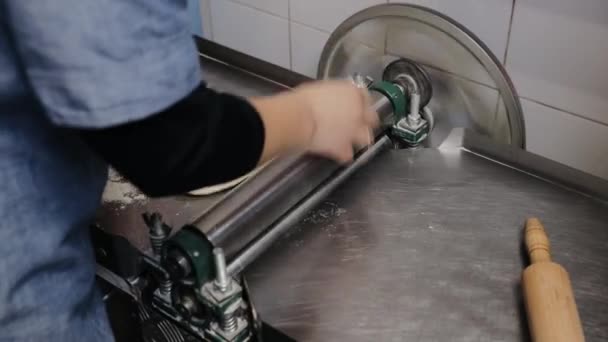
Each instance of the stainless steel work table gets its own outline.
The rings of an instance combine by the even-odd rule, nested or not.
[[[357,173],[252,265],[246,271],[254,303],[264,320],[300,341],[526,341],[527,334],[519,284],[521,272],[526,265],[521,247],[521,234],[524,221],[528,216],[538,216],[545,224],[554,248],[554,258],[570,272],[578,306],[588,341],[608,340],[608,243],[608,204],[495,162],[454,144],[446,143],[441,148],[387,151]],[[222,196],[198,198],[182,197],[133,201],[127,204],[105,203],[98,220],[104,227],[127,236],[138,245],[145,246],[148,239],[140,216],[143,211],[160,211],[171,226],[178,227],[191,221]],[[204,58],[203,65],[207,79],[212,86],[243,95],[269,94],[280,90],[280,86]]]
[[[521,341],[526,335],[522,300],[519,290],[521,272],[526,265],[521,248],[523,222],[530,216],[538,216],[545,224],[553,244],[555,260],[569,270],[588,341],[608,340],[608,205],[457,148],[444,149],[392,150],[380,156],[356,174],[286,237],[255,262],[247,272],[256,304],[264,319],[299,340],[316,341]]]

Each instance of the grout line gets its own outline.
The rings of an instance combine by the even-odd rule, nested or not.
[[[275,17],[285,20],[289,20],[289,19],[281,15],[268,11],[268,10],[253,6],[249,4],[243,3],[237,0],[227,0],[235,4],[241,5],[241,6],[261,12],[269,15]],[[288,16],[289,18],[289,14],[288,12]]]
[[[287,11],[288,21],[288,35],[289,55],[289,64],[290,68],[293,72],[294,69],[293,62],[293,49],[292,34],[292,30],[291,25],[292,27],[291,18],[291,0],[287,0],[287,5],[288,13]]]
[[[295,23],[318,32],[326,34],[331,35],[331,32],[325,30],[317,27],[312,26],[309,24],[304,23],[297,20],[292,19],[290,11],[291,11],[290,0],[289,0],[288,5],[288,16],[284,17],[275,13],[267,11],[267,10],[252,6],[248,4],[242,3],[237,0],[227,0],[235,4],[251,9],[261,12],[274,17],[279,18],[283,20],[287,20],[291,23]]]
[[[308,28],[316,31],[322,33],[326,34],[331,35],[331,32],[326,31],[326,30],[311,26],[309,25],[311,24],[306,24],[297,20],[291,19],[290,20],[290,21],[299,25],[304,26]]]
[[[511,36],[515,11],[516,0],[512,0],[511,14],[510,16],[506,45],[505,50],[503,58],[503,65],[506,67],[509,48],[510,46]]]
[[[469,82],[486,88],[491,89],[498,91],[498,89],[497,88],[481,82],[455,73],[435,66],[424,63],[425,62],[415,61],[419,64],[423,65],[423,66],[434,70],[448,75],[458,80],[463,81]],[[400,56],[395,56],[398,57]]]
[[[558,111],[574,116],[578,118],[586,120],[604,126],[608,127],[608,123],[592,118],[587,117],[581,114],[575,113],[568,110],[563,109],[534,99],[523,96],[519,96],[520,98],[534,103]]]
[[[331,36],[332,34],[333,33],[308,25],[310,24],[305,24],[296,20],[291,19],[291,22],[309,29],[316,31],[317,33],[321,33],[325,35]],[[360,41],[358,41],[360,44],[372,50],[378,50],[379,48],[367,44],[367,43]],[[387,52],[383,50],[384,54],[388,54]]]

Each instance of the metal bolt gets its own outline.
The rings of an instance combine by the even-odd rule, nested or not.
[[[420,95],[416,93],[414,93],[410,95],[410,112],[408,116],[412,118],[412,120],[417,120],[414,122],[418,122],[420,118]]]
[[[407,117],[407,123],[412,126],[417,127],[420,123],[421,119],[420,116],[413,116],[411,115]]]
[[[170,232],[170,227],[164,224],[162,220],[162,216],[158,213],[149,214],[147,213],[143,215],[145,223],[149,228],[149,236],[153,252],[156,257],[160,257],[162,250],[163,245],[165,241],[168,237]]]
[[[224,316],[221,321],[221,329],[226,332],[233,332],[237,330],[238,326],[238,320],[235,314],[231,313],[232,314],[224,314]]]
[[[196,310],[196,303],[192,297],[188,296],[183,296],[177,306],[178,311],[186,318],[188,318],[192,317]]]
[[[231,289],[231,281],[227,273],[227,270],[225,256],[223,252],[222,248],[214,248],[213,252],[215,265],[216,274],[215,285],[221,292],[225,292]]]
[[[161,294],[165,295],[169,295],[171,293],[173,284],[171,280],[169,279],[164,279],[160,281],[160,290]]]

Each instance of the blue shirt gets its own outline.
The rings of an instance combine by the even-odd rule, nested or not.
[[[112,340],[101,301],[94,289],[94,260],[87,227],[98,205],[107,174],[107,166],[88,149],[69,128],[102,128],[144,118],[168,107],[190,93],[200,82],[198,58],[190,31],[190,18],[186,10],[187,0],[1,0],[0,5],[0,341],[103,341]]]

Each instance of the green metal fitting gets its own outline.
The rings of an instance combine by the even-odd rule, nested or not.
[[[197,292],[197,297],[206,304],[207,307],[213,308],[218,314],[227,310],[228,308],[242,299],[242,289],[238,283],[234,282],[232,284],[232,289],[229,291],[223,292],[215,288],[214,282],[208,282],[202,287],[201,291]]]
[[[388,98],[391,102],[396,119],[395,122],[397,122],[401,119],[407,117],[407,112],[408,100],[402,90],[396,85],[390,82],[384,81],[380,81],[374,83],[370,85],[369,89],[380,93]]]
[[[428,122],[425,122],[423,126],[416,130],[406,129],[408,128],[401,127],[397,124],[393,125],[392,132],[393,136],[397,136],[410,146],[415,146],[419,144],[426,139],[429,133],[430,129]]]
[[[215,271],[212,252],[213,246],[205,236],[195,228],[186,226],[171,238],[165,245],[165,251],[172,248],[178,248],[189,260],[196,285],[198,288],[215,277]]]

